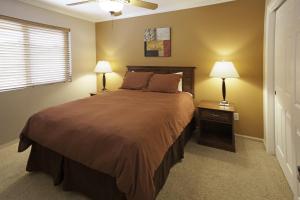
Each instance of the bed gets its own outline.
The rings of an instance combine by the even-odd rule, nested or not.
[[[194,110],[192,95],[194,94],[194,67],[172,67],[128,66],[128,71],[143,72],[152,72],[164,74],[182,72],[182,87],[184,92],[177,94],[172,94],[126,90],[120,90],[75,101],[47,109],[34,115],[29,119],[20,136],[19,153],[31,146],[31,150],[26,169],[28,172],[41,171],[53,176],[54,185],[63,184],[63,189],[80,192],[93,199],[118,200],[137,200],[141,199],[150,200],[155,199],[165,182],[172,166],[182,159],[184,154],[184,146],[191,136],[195,127],[193,114]]]

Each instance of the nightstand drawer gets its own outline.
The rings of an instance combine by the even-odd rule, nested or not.
[[[202,120],[217,121],[215,122],[226,123],[231,124],[232,122],[232,113],[230,112],[225,112],[213,110],[204,109],[200,109],[200,117]]]

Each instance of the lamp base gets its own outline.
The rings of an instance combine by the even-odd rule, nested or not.
[[[229,106],[229,102],[225,100],[223,100],[218,104],[221,106]]]

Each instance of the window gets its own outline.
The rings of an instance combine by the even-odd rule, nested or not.
[[[68,29],[21,20],[0,15],[0,92],[39,85],[71,81],[72,76],[70,50],[70,30]]]

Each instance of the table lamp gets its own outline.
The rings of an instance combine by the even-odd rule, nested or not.
[[[103,91],[107,90],[106,87],[106,79],[105,74],[107,73],[111,73],[112,71],[110,64],[108,61],[98,61],[98,62],[95,68],[94,72],[98,73],[103,74],[103,80],[102,78],[103,84],[102,92]]]
[[[228,61],[216,61],[211,71],[210,76],[211,77],[217,78],[221,78],[222,80],[222,91],[223,99],[220,103],[220,105],[224,106],[228,106],[229,104],[229,103],[226,99],[226,88],[225,79],[228,78],[238,78],[239,76],[239,75],[233,63]]]

